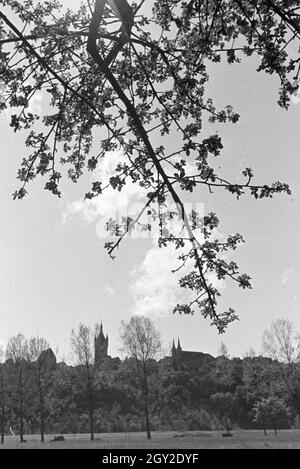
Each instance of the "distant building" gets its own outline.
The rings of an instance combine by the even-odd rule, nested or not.
[[[39,362],[43,365],[44,365],[50,368],[55,368],[57,362],[56,357],[52,349],[50,348],[41,352],[40,357],[39,355],[38,362]]]
[[[182,350],[182,349],[179,338],[178,339],[177,347],[175,346],[175,342],[173,339],[172,354],[172,359],[177,363],[181,363],[186,364],[191,366],[195,366],[200,364],[205,360],[209,359],[209,360],[214,358],[209,354],[199,352]]]
[[[101,323],[99,335],[95,337],[94,342],[94,362],[96,367],[99,367],[108,356],[108,335],[104,336],[102,323]]]

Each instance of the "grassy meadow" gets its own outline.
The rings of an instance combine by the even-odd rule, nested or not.
[[[263,449],[300,449],[300,430],[283,430],[279,431],[277,437],[271,430],[265,437],[263,431],[249,430],[235,430],[232,437],[222,437],[222,432],[210,431],[205,431],[183,432],[177,431],[167,432],[153,432],[151,441],[147,441],[146,437],[144,433],[122,433],[100,434],[95,434],[95,440],[91,442],[88,434],[64,435],[65,441],[59,442],[50,442],[54,435],[47,435],[44,443],[40,443],[38,435],[25,435],[26,443],[20,443],[17,436],[7,436],[4,445],[0,445],[0,449],[137,449],[141,448],[166,449]]]

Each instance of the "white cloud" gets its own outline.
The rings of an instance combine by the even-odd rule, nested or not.
[[[34,94],[34,95],[30,100],[27,108],[27,112],[36,115],[41,115],[43,110],[43,97],[42,93],[38,92]],[[10,122],[11,120],[12,115],[16,113],[16,109],[8,106],[3,112],[1,115],[2,116],[7,120]],[[7,99],[6,86],[3,82],[3,81],[0,80],[0,103],[3,99]]]
[[[193,267],[190,260],[185,267],[178,272],[172,273],[179,265],[178,256],[182,253],[180,249],[176,250],[173,243],[160,249],[157,245],[157,232],[152,224],[153,230],[151,234],[153,246],[146,254],[144,260],[141,265],[136,267],[132,273],[133,279],[130,289],[135,303],[134,310],[135,314],[160,316],[169,314],[177,303],[188,303],[196,298],[190,291],[179,286],[179,279],[190,271]],[[91,200],[81,201],[76,201],[70,204],[64,218],[78,214],[88,223],[98,221],[97,232],[98,237],[108,237],[103,230],[105,222],[110,218],[120,219],[120,216],[136,216],[143,207],[146,200],[147,191],[138,184],[129,181],[121,192],[110,188],[104,191],[102,195]],[[115,167],[125,159],[121,151],[109,153],[102,160],[92,179],[102,181],[103,187],[108,183],[111,176],[115,175]],[[182,230],[182,222],[175,217],[167,226],[174,235],[185,236]],[[207,280],[220,289],[224,288],[226,282],[218,281],[214,275],[210,275]],[[204,208],[203,204],[187,207],[188,213],[192,208],[199,213],[201,218],[204,214]],[[111,287],[106,287],[105,291],[109,294],[113,294]],[[198,241],[202,242],[202,234],[199,230],[198,235]],[[217,233],[217,237],[222,238],[223,234]],[[192,166],[190,165],[187,172],[192,171]],[[169,204],[168,208],[171,212],[173,207]]]
[[[179,279],[190,272],[194,268],[193,263],[190,259],[183,268],[173,274],[172,270],[176,270],[180,266],[180,262],[177,257],[184,252],[182,249],[175,249],[174,245],[169,243],[167,247],[159,248],[153,239],[153,247],[146,253],[143,263],[133,271],[134,280],[130,289],[132,295],[135,303],[134,310],[134,314],[150,316],[165,316],[172,313],[174,306],[191,302],[195,299],[195,293],[188,289],[180,287],[179,283]],[[217,280],[214,274],[207,274],[208,282],[213,284],[217,288],[221,290],[225,288],[225,282]],[[201,242],[201,231],[197,236]],[[188,245],[183,249],[188,249]]]
[[[148,190],[140,186],[137,182],[133,183],[128,177],[126,184],[121,191],[115,190],[111,187],[105,189],[101,195],[91,200],[79,200],[69,204],[67,209],[64,214],[64,222],[70,215],[78,214],[82,216],[85,221],[90,222],[96,221],[100,218],[109,218],[119,214],[124,215],[136,215],[143,206]],[[112,152],[108,152],[100,161],[97,170],[93,172],[92,182],[97,181],[101,181],[103,187],[109,184],[110,178],[116,175],[116,168],[119,163],[128,163],[128,159],[124,155],[121,149]],[[185,167],[186,174],[193,174],[195,171],[195,166],[189,162]],[[180,157],[174,157],[173,162],[179,161]]]
[[[155,316],[160,316],[168,314],[172,308],[180,298],[179,291],[178,281],[180,277],[178,273],[172,274],[171,270],[177,268],[176,258],[173,246],[164,247],[160,249],[158,246],[153,246],[147,253],[140,267],[136,271],[135,276],[136,278],[131,288],[131,292],[135,302],[135,314]],[[184,292],[180,292],[182,297]]]
[[[136,215],[137,211],[143,209],[143,203],[146,199],[146,193],[148,192],[137,183],[133,183],[129,178],[126,184],[121,191],[115,190],[111,187],[106,188],[101,195],[90,200],[79,200],[69,204],[62,220],[66,221],[71,215],[79,215],[88,223],[98,221],[97,233],[99,237],[106,234],[103,231],[105,222],[110,218],[119,219],[124,216],[131,216]],[[115,170],[118,164],[126,162],[122,151],[108,152],[105,157],[100,161],[98,169],[94,172],[92,181],[101,181],[103,188],[109,184],[110,178],[116,174]]]

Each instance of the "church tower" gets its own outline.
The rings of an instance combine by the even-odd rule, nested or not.
[[[176,353],[177,351],[176,355],[178,359],[181,359],[182,357],[182,350],[179,338],[178,339],[177,349]]]
[[[172,353],[172,358],[175,359],[180,360],[182,356],[182,350],[179,338],[178,339],[177,347],[175,346],[175,342],[173,338]]]
[[[176,356],[176,351],[175,342],[173,338],[172,353],[172,358],[175,358]]]
[[[99,335],[95,336],[94,343],[94,357],[95,367],[99,367],[106,358],[108,355],[108,335],[104,336],[102,323],[101,323]]]

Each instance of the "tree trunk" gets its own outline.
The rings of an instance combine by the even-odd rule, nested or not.
[[[40,430],[41,442],[44,442],[45,428],[45,422],[44,409],[44,405],[43,392],[41,388],[40,390]]]
[[[151,438],[150,423],[149,414],[148,403],[145,403],[145,417],[146,423],[147,439],[150,440]]]
[[[90,431],[91,441],[94,441],[94,422],[93,413],[93,409],[90,409]]]
[[[148,390],[147,371],[145,363],[144,366],[143,370],[144,374],[144,403],[145,419],[146,423],[147,439],[150,440],[151,438],[150,421],[149,414],[148,395]]]
[[[5,408],[4,404],[2,404],[1,415],[1,444],[4,444],[5,432]]]
[[[24,411],[23,394],[23,382],[22,371],[20,371],[19,379],[19,383],[20,401],[20,442],[23,443],[24,441],[24,420],[23,415]]]
[[[91,441],[94,441],[94,410],[93,395],[93,391],[89,385],[89,411],[90,427],[90,431]]]
[[[24,436],[23,438],[24,433],[24,429],[23,412],[23,404],[21,404],[20,409],[20,442],[23,443],[24,441]]]
[[[230,435],[230,429],[231,425],[230,424],[230,419],[228,415],[226,415],[225,420],[225,426],[227,433],[227,435]]]
[[[266,425],[265,419],[263,419],[263,423],[264,435],[267,436]]]

